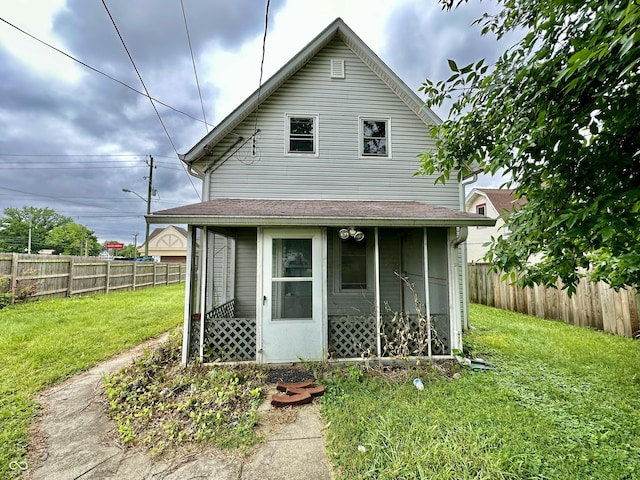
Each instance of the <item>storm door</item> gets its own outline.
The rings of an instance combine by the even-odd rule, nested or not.
[[[325,349],[323,337],[323,272],[322,237],[321,230],[286,230],[264,229],[262,246],[263,280],[261,321],[262,327],[262,362],[270,363],[296,362],[302,360],[322,360]]]

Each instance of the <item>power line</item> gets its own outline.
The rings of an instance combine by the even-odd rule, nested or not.
[[[102,209],[111,211],[116,212],[129,213],[123,211],[111,208],[74,201],[69,200],[59,197],[52,196],[23,191],[2,186],[0,186],[0,189],[27,195],[38,197],[46,198],[55,200],[94,208]]]
[[[187,38],[193,67],[195,78],[197,88],[202,110],[203,117],[205,125],[206,133],[209,132],[203,100],[195,63],[188,25],[183,0],[181,0],[181,5]]]
[[[254,129],[254,139],[258,131],[257,126],[258,118],[258,114],[260,106],[260,98],[262,85],[263,71],[266,48],[266,42],[268,30],[268,22],[269,14],[270,0],[267,0],[266,6],[265,19],[265,26],[263,39],[262,46],[262,55],[260,67],[259,85],[257,97],[256,112],[255,116]]]
[[[150,95],[148,90],[134,61],[118,28],[116,23],[107,6],[104,0],[101,1],[123,46],[137,75],[152,106],[157,116],[174,151],[179,159],[179,154],[176,147],[156,106]],[[198,192],[186,168],[183,163],[183,168],[188,177],[191,184],[196,194],[199,196]]]
[[[171,145],[177,156],[179,155],[176,147],[167,129],[165,124],[160,115],[156,107],[136,65],[122,36],[113,17],[110,12],[104,0],[101,1],[120,40],[123,47],[140,81],[146,95],[145,95],[149,100],[162,126]]]
[[[20,153],[22,154],[10,153],[0,153],[0,156],[5,157],[142,157],[141,160],[143,160],[148,154],[28,154]],[[154,155],[154,158],[162,158],[174,160],[177,159],[174,157],[158,155]]]
[[[134,92],[138,94],[147,97],[145,93],[140,91],[124,82],[80,60],[58,48],[50,44],[31,34],[1,17],[0,20],[15,29],[42,44],[50,48],[96,73],[102,75],[111,80],[116,82]],[[196,121],[201,122],[204,121],[155,98],[151,97],[151,99],[169,109],[186,116]]]

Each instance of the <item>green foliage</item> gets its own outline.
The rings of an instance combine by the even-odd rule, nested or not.
[[[177,285],[127,292],[114,292],[107,295],[30,302],[13,306],[0,310],[0,435],[0,478],[11,478],[10,461],[24,461],[28,444],[27,430],[38,409],[31,397],[36,393],[147,339],[173,328],[181,323],[184,303],[184,285]]]
[[[455,100],[448,119],[432,129],[438,150],[422,154],[422,173],[437,174],[442,182],[451,175],[465,176],[475,170],[490,174],[503,171],[512,178],[505,185],[516,189],[516,197],[526,197],[528,202],[508,219],[509,237],[500,236],[494,240],[488,258],[501,271],[517,273],[520,283],[553,285],[558,276],[571,294],[580,276],[587,275],[593,280],[604,280],[615,288],[640,285],[640,230],[638,226],[640,206],[640,3],[636,0],[518,0],[512,1],[500,0],[501,12],[478,19],[483,35],[492,34],[499,38],[509,35],[521,35],[522,39],[502,55],[494,65],[486,65],[483,60],[461,67],[450,61],[451,77],[436,83],[427,80],[421,88],[429,105],[440,105],[447,99]],[[544,257],[541,263],[527,264],[529,256],[538,254]],[[442,0],[445,8],[451,8],[454,0]],[[586,274],[591,263],[596,267]]]
[[[231,367],[215,366],[211,367],[198,363],[192,363],[185,367],[180,366],[181,339],[178,331],[165,345],[147,353],[133,365],[116,372],[105,379],[111,415],[117,423],[120,435],[125,444],[142,444],[154,454],[161,454],[167,447],[186,446],[193,443],[210,442],[222,447],[247,447],[259,442],[253,428],[257,423],[257,408],[262,402],[263,371],[256,366]]]
[[[337,479],[500,479],[541,478],[558,480],[584,478],[633,479],[640,469],[640,380],[637,369],[640,359],[640,343],[627,338],[472,304],[470,314],[475,328],[466,340],[478,356],[492,360],[498,368],[490,372],[462,371],[459,381],[427,368],[413,372],[422,379],[426,389],[420,393],[411,383],[414,375],[380,376],[374,371],[349,371],[332,377],[323,400],[322,412],[327,424],[328,453],[338,470]]]
[[[36,294],[40,281],[33,278],[37,272],[34,270],[28,270],[23,273],[23,278],[16,283],[13,287],[10,284],[10,278],[5,276],[0,276],[0,310],[11,304],[12,300],[15,302],[20,302]]]
[[[127,244],[124,248],[117,251],[116,256],[120,256],[130,258],[135,258],[140,257],[140,253],[137,250],[135,245],[131,244]]]
[[[3,276],[0,275],[0,310],[7,306],[11,303],[11,295],[9,281],[9,277]]]
[[[72,255],[95,256],[99,254],[104,248],[98,241],[93,231],[82,225],[73,222],[69,222],[63,225],[60,225],[54,228],[48,233],[46,238],[49,247],[54,249],[54,254]]]
[[[72,222],[71,218],[60,215],[50,208],[24,207],[22,209],[12,208],[6,208],[4,211],[4,216],[0,218],[0,251],[5,252],[12,252],[23,253],[27,252],[28,248],[29,231],[31,225],[31,251],[35,253],[44,248],[49,248],[46,239],[48,233],[57,226]]]

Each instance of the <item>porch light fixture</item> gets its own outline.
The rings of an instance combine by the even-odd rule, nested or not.
[[[339,237],[343,240],[353,237],[358,243],[364,240],[365,236],[363,232],[355,229],[355,227],[351,227],[349,228],[344,228],[339,230]]]

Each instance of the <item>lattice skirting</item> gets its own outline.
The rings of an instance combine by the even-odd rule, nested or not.
[[[375,314],[356,316],[329,316],[329,356],[334,359],[347,358],[376,357],[377,332]],[[402,350],[407,356],[420,355],[425,357],[428,353],[426,342],[426,327],[423,322],[421,326],[417,316],[408,317],[402,324],[393,321],[391,316],[383,316],[381,320],[381,337],[382,355],[387,357],[399,355],[398,344],[403,343],[398,337],[403,335],[408,340]],[[432,335],[431,350],[432,355],[442,355],[450,353],[450,347],[447,318],[435,317],[432,322],[432,326],[436,335]]]
[[[204,361],[209,362],[218,360],[226,362],[243,361],[256,361],[256,318],[209,318],[205,322]],[[198,357],[199,350],[200,320],[192,320],[190,350],[192,357]]]
[[[343,316],[330,316],[328,330],[329,352],[330,357],[335,359],[342,358],[358,358],[364,355],[369,356],[376,356],[376,315],[349,316],[345,315]]]
[[[204,361],[256,361],[256,318],[210,318],[205,321]],[[376,357],[376,318],[373,314],[357,316],[329,316],[329,357],[335,359],[347,358]],[[417,350],[422,355],[427,356],[428,349],[415,333],[421,330],[424,340],[424,325],[420,327],[418,317],[412,316],[400,323],[392,321],[392,316],[382,316],[382,336],[381,340],[383,356],[397,356],[398,335],[405,335],[408,340],[403,352],[412,357]],[[446,318],[436,316],[432,323],[436,333],[431,343],[432,355],[450,354],[450,341],[448,333],[448,323]],[[190,345],[190,358],[197,358],[199,354],[200,321],[195,317],[192,322]]]

